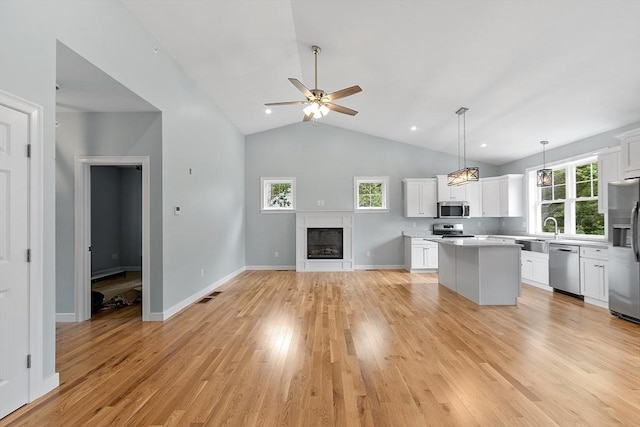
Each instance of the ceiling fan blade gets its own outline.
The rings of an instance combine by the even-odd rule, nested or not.
[[[308,88],[298,80],[294,78],[289,78],[288,80],[302,93],[308,98],[313,98],[314,96]]]
[[[311,120],[313,117],[313,113],[309,114],[305,114],[303,118],[303,122],[307,122]]]
[[[268,106],[272,106],[291,105],[296,105],[305,104],[308,102],[306,101],[286,101],[288,102],[283,102],[267,103],[263,105]]]
[[[349,115],[354,116],[359,113],[358,112],[358,111],[345,107],[336,104],[328,103],[324,103],[325,106],[331,110],[337,112]]]
[[[326,95],[325,98],[326,98],[330,101],[331,101],[342,98],[361,92],[363,90],[357,85],[350,87],[340,90],[334,92]]]

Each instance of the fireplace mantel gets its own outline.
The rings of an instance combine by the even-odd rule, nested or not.
[[[296,271],[354,271],[354,213],[351,211],[298,211],[296,214]],[[343,228],[343,259],[307,259],[307,228]]]

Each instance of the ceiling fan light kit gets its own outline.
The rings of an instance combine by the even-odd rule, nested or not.
[[[312,50],[314,57],[314,89],[309,89],[297,79],[293,78],[288,79],[307,99],[303,101],[291,101],[271,103],[264,104],[268,107],[272,106],[291,105],[307,105],[303,110],[304,114],[303,121],[308,121],[318,119],[327,115],[329,111],[333,111],[344,114],[355,116],[358,112],[352,109],[335,104],[332,101],[352,95],[363,91],[358,85],[353,86],[328,94],[324,90],[318,89],[317,78],[317,58],[321,51],[320,47],[313,45]]]
[[[458,170],[451,172],[447,174],[447,184],[450,186],[464,185],[470,182],[479,181],[479,167],[466,167],[466,113],[469,109],[465,107],[461,107],[455,112],[458,116]],[[460,136],[461,120],[463,130],[462,134],[463,146],[464,147],[462,169],[461,167],[460,144],[461,140]]]
[[[546,168],[546,164],[545,149],[546,145],[550,142],[546,141],[540,141],[540,143],[543,147],[543,168],[538,170],[537,171],[537,187],[548,187],[552,185],[552,181],[553,173],[552,169]]]

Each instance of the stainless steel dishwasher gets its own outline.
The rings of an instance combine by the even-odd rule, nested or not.
[[[570,245],[551,242],[549,244],[549,283],[551,287],[577,295],[580,295],[580,265],[579,246]]]

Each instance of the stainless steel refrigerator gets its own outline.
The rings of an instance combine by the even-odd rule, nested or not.
[[[608,205],[609,275],[609,308],[612,314],[625,319],[640,323],[640,257],[638,215],[640,200],[640,179],[630,179],[608,184]]]

